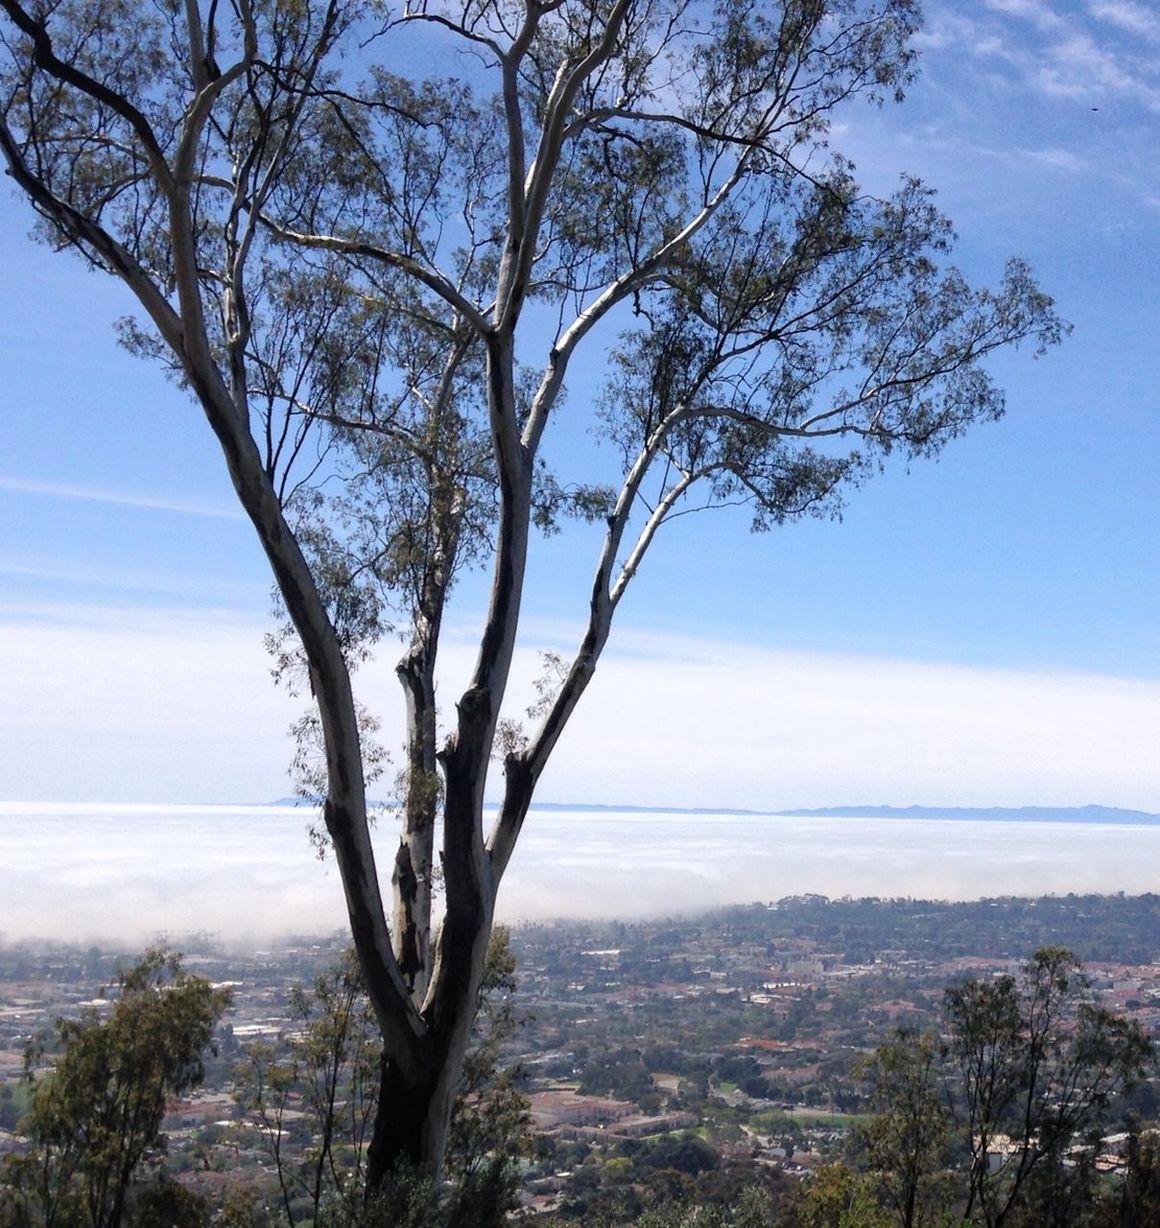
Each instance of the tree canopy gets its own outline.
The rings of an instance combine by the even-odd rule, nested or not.
[[[900,98],[914,75],[914,0],[716,0],[423,0],[403,6],[355,1],[0,0],[0,144],[12,178],[37,211],[40,236],[121,280],[131,294],[122,340],[169,369],[203,412],[274,576],[286,628],[271,638],[281,674],[311,698],[298,731],[305,789],[317,796],[344,885],[352,935],[387,1054],[370,1163],[371,1184],[402,1154],[438,1172],[500,885],[542,771],[597,666],[622,599],[665,523],[689,510],[746,504],[757,529],[830,512],[892,452],[924,458],[1004,405],[981,361],[1001,346],[1058,341],[1062,326],[1022,260],[1010,261],[996,289],[974,289],[946,259],[953,235],[927,187],[907,177],[887,199],[867,195],[828,138],[841,107]],[[592,525],[592,582],[580,645],[551,672],[528,733],[503,717],[533,533],[567,515]],[[400,792],[401,834],[386,904],[368,829],[367,782],[382,768],[371,715],[357,703],[352,672],[391,631],[401,635],[406,734]],[[475,665],[439,724],[434,672],[447,601],[457,575],[476,563],[492,572]],[[589,471],[573,472],[567,447],[587,425],[611,442]],[[502,804],[489,827],[482,806],[493,758],[503,763]],[[443,922],[434,924],[433,887],[443,877]]]

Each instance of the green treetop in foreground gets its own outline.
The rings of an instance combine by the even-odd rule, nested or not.
[[[1023,262],[1010,262],[997,290],[975,290],[944,259],[952,233],[925,186],[907,178],[888,200],[866,196],[829,140],[834,115],[860,101],[899,98],[912,77],[917,9],[912,0],[789,0],[779,3],[594,0],[394,4],[89,0],[0,0],[0,144],[12,179],[38,212],[40,236],[123,282],[136,317],[123,326],[126,343],[168,368],[203,413],[272,570],[287,623],[274,645],[283,676],[311,697],[299,734],[306,789],[317,795],[343,883],[353,941],[384,1047],[366,1178],[372,1188],[404,1158],[438,1180],[500,885],[542,772],[598,664],[622,599],[666,522],[689,509],[748,504],[757,528],[833,511],[892,452],[924,458],[1004,404],[980,362],[999,347],[1056,342],[1062,327]],[[528,734],[502,714],[517,640],[531,533],[570,514],[592,524],[591,585],[579,648],[554,664]],[[367,782],[380,764],[351,672],[392,628],[407,644],[397,668],[405,712],[400,841],[386,898],[368,832]],[[446,604],[457,573],[477,562],[492,569],[475,664],[438,734],[434,676]],[[554,473],[548,459],[571,454],[590,427],[612,443],[591,465]],[[503,763],[503,802],[486,830],[482,801],[493,761]],[[437,865],[445,893],[438,927],[431,911]],[[429,79],[400,70],[435,65]],[[578,372],[604,376],[594,391]]]
[[[1140,1026],[1100,1005],[1078,960],[1065,948],[1054,946],[1040,948],[1016,976],[1005,974],[986,979],[970,978],[946,989],[944,1040],[903,1031],[876,1053],[863,1069],[876,1117],[860,1133],[870,1176],[866,1183],[901,1228],[957,1224],[1070,1226],[1146,1222],[1136,1216],[1143,1194],[1133,1186],[1142,1171],[1137,1154],[1117,1195],[1098,1201],[1095,1161],[1101,1131],[1121,1094],[1154,1071],[1153,1043]]]
[[[215,1025],[229,1002],[229,991],[215,990],[206,979],[183,973],[179,958],[150,950],[136,967],[120,974],[109,1011],[87,1007],[77,1019],[57,1019],[54,1037],[60,1052],[51,1070],[36,1077],[23,1129],[31,1145],[25,1154],[8,1158],[0,1170],[0,1223],[7,1228],[118,1228],[123,1223],[183,1223],[183,1212],[195,1216],[194,1201],[179,1187],[148,1167],[165,1153],[165,1139],[160,1127],[169,1101],[200,1084],[204,1073],[203,1055],[211,1043]],[[29,1077],[44,1051],[33,1046],[28,1053]]]

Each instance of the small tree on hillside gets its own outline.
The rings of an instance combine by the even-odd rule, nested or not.
[[[946,1011],[950,1037],[948,1056],[957,1076],[952,1104],[970,1153],[969,1187],[965,1217],[976,1217],[990,1228],[1000,1228],[1024,1198],[1032,1174],[1063,1165],[1067,1148],[1103,1122],[1112,1098],[1142,1078],[1154,1060],[1151,1041],[1138,1025],[1098,1005],[1081,964],[1071,952],[1061,947],[1043,947],[1027,963],[1020,978],[1005,975],[989,980],[970,979],[946,991]]]
[[[26,1057],[32,1088],[29,1111],[21,1126],[32,1144],[26,1154],[8,1159],[0,1172],[0,1193],[7,1208],[0,1221],[35,1228],[118,1228],[123,1223],[138,1222],[148,1208],[161,1220],[182,1223],[182,1211],[193,1216],[190,1197],[147,1168],[164,1154],[166,1140],[160,1129],[168,1101],[196,1087],[203,1078],[203,1055],[212,1043],[213,1029],[230,1000],[229,991],[214,989],[206,979],[183,973],[179,958],[150,950],[136,967],[120,974],[108,1015],[90,1006],[76,1019],[57,1019],[54,1038],[59,1051],[50,1070],[37,1074],[44,1049],[32,1045]]]
[[[861,1132],[865,1155],[878,1178],[878,1192],[900,1226],[950,1223],[1049,1226],[1104,1222],[1118,1198],[1097,1199],[1094,1146],[1116,1107],[1116,1097],[1146,1076],[1155,1061],[1151,1041],[1137,1024],[1100,1006],[1077,958],[1063,947],[1045,947],[1036,952],[1020,974],[968,979],[945,990],[945,1039],[902,1031],[876,1052],[864,1069],[878,1116]],[[1118,1202],[1131,1206],[1145,1183],[1137,1180],[1146,1163],[1131,1171]]]
[[[914,71],[915,0],[716,0],[424,0],[400,7],[352,1],[0,0],[0,145],[12,179],[38,212],[40,236],[123,281],[139,318],[124,324],[125,342],[166,366],[203,411],[276,582],[290,632],[275,643],[283,672],[311,695],[302,746],[344,885],[352,937],[385,1047],[367,1177],[372,1187],[404,1156],[438,1178],[500,886],[541,775],[595,670],[626,592],[666,522],[692,508],[749,505],[757,529],[833,510],[890,453],[928,457],[973,424],[999,416],[1003,399],[979,364],[994,350],[1020,341],[1055,342],[1061,326],[1022,261],[1010,262],[997,290],[973,290],[943,259],[952,234],[925,187],[909,178],[886,200],[865,195],[827,138],[839,107],[901,96]],[[530,734],[500,722],[517,643],[531,532],[571,513],[592,524],[592,581],[581,642],[544,694]],[[393,627],[407,643],[398,668],[406,716],[401,835],[386,905],[367,826],[368,718],[356,701],[351,672]],[[474,666],[438,735],[434,677],[446,602],[458,572],[489,558],[492,579]],[[586,472],[552,471],[588,426],[613,444]],[[504,772],[501,809],[488,830],[482,802],[494,756]],[[446,890],[442,924],[433,926],[432,889],[438,864]],[[602,394],[584,386],[583,370],[607,376]]]
[[[862,1072],[875,1116],[855,1132],[869,1167],[876,1176],[880,1200],[893,1211],[898,1228],[916,1228],[942,1223],[952,1200],[947,1165],[950,1140],[950,1116],[944,1099],[937,1038],[901,1028],[863,1064]]]

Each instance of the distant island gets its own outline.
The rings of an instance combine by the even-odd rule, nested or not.
[[[651,806],[607,803],[573,803],[535,802],[530,809],[545,812],[563,812],[605,814],[669,814],[768,817],[853,818],[1097,824],[1148,825],[1160,824],[1160,814],[1092,804],[1076,807],[947,807],[870,805],[788,809],[775,811],[724,807]],[[267,804],[278,806],[310,806],[304,799],[287,797]],[[371,801],[371,808],[386,808],[388,803]],[[485,809],[495,811],[496,803],[486,803]]]
[[[1160,814],[1091,804],[1079,807],[1052,807],[1032,806],[1016,808],[992,807],[979,808],[907,806],[849,806],[778,811],[779,816],[863,818],[928,819],[984,821],[1014,821],[1097,824],[1160,824]]]
[[[533,810],[637,814],[713,814],[762,817],[859,818],[1045,822],[1099,824],[1160,824],[1160,814],[1128,809],[1090,805],[1071,807],[972,808],[912,806],[900,807],[881,805],[848,806],[808,809],[801,808],[772,811],[718,807],[690,807],[590,804],[533,803]]]

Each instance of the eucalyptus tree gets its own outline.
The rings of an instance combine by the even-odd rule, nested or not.
[[[290,1228],[304,1216],[314,1224],[358,1223],[365,1207],[364,1166],[378,1101],[379,1035],[353,951],[347,951],[315,979],[312,990],[295,990],[291,996],[291,1027],[276,1041],[251,1044],[239,1072],[238,1099],[257,1119],[277,1175],[280,1216]],[[430,1188],[424,1173],[409,1173],[374,1204],[376,1222],[411,1228],[415,1220],[428,1228],[499,1223],[518,1205],[519,1158],[528,1152],[530,1139],[529,1105],[516,1086],[517,1070],[503,1068],[499,1054],[519,1026],[513,1005],[515,962],[504,926],[493,930],[477,1005],[473,1039],[465,1059],[452,1112],[444,1171],[447,1189],[438,1215],[423,1193]],[[293,1138],[292,1117],[306,1133],[307,1147]],[[410,1199],[418,1203],[417,1217],[404,1208]]]
[[[663,526],[684,510],[748,503],[757,528],[829,511],[892,450],[928,457],[974,422],[999,416],[1003,399],[979,363],[998,346],[1057,340],[1061,326],[1023,263],[1010,262],[997,290],[973,290],[944,258],[952,235],[926,187],[908,179],[886,200],[865,195],[827,138],[839,107],[899,97],[913,74],[913,0],[461,0],[355,4],[352,0],[1,0],[3,52],[0,140],[12,179],[37,211],[41,236],[124,282],[136,315],[124,339],[168,367],[204,413],[274,577],[290,633],[274,637],[280,664],[309,687],[314,713],[302,726],[305,760],[316,736],[321,812],[343,881],[353,939],[384,1043],[381,1097],[369,1164],[372,1186],[400,1155],[438,1173],[500,884],[545,765],[593,675],[623,598]],[[592,523],[593,576],[581,642],[544,694],[530,733],[503,723],[533,529],[569,512]],[[368,832],[367,788],[373,720],[356,702],[352,671],[391,629],[407,641],[399,669],[407,713],[400,843],[387,906]],[[458,571],[479,561],[492,571],[475,664],[439,735],[433,676],[446,603]],[[614,444],[591,473],[554,473],[546,462],[578,420],[596,425]],[[486,828],[482,801],[494,757],[503,765],[502,803]],[[441,924],[432,929],[436,826],[445,894]]]

